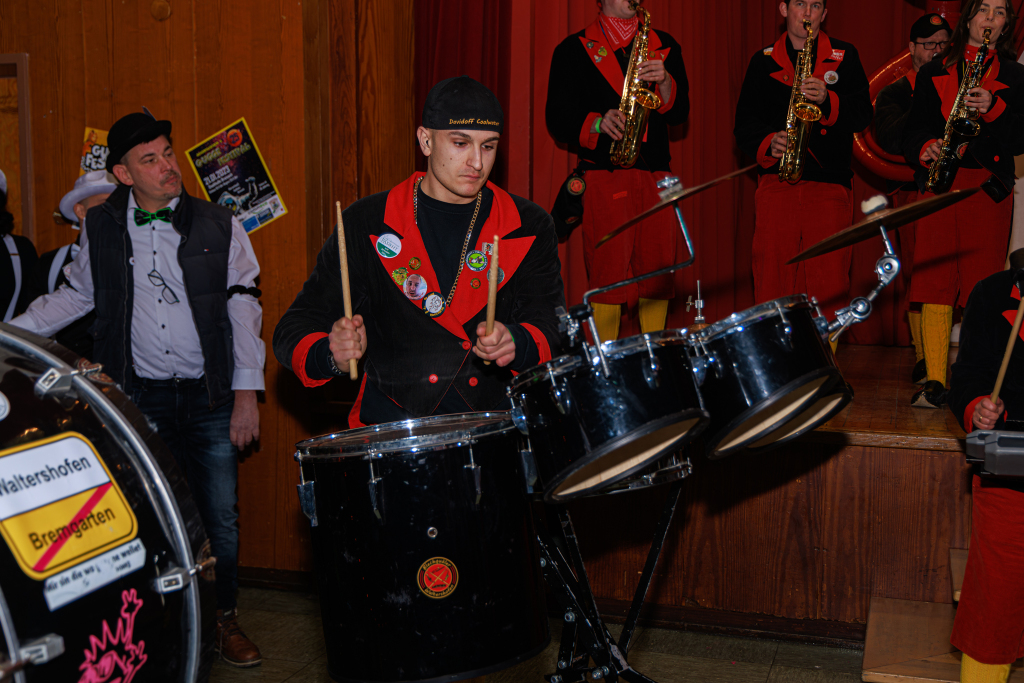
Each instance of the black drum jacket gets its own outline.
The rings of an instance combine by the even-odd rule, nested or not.
[[[556,141],[565,144],[582,160],[590,162],[600,169],[613,170],[620,168],[611,162],[609,153],[612,140],[608,135],[592,133],[594,122],[610,110],[620,108],[625,69],[632,50],[632,44],[615,52],[611,49],[597,20],[584,30],[569,36],[556,47],[552,57],[546,106],[546,120],[549,131]],[[669,171],[670,154],[668,126],[685,123],[689,112],[688,82],[680,46],[668,33],[653,29],[649,32],[648,59],[661,59],[673,82],[672,97],[662,107],[649,113],[647,129],[635,168],[653,171]]]
[[[957,358],[952,367],[948,404],[954,415],[967,433],[975,429],[971,423],[975,406],[992,393],[1021,297],[1020,293],[1012,281],[1012,270],[997,273],[979,282],[971,292],[962,320]],[[1000,395],[1006,406],[1006,419],[1017,422],[1024,421],[1024,341],[1018,339],[1013,349]],[[1004,421],[1000,420],[995,429],[1004,428]]]
[[[816,40],[814,76],[827,82],[828,96],[820,106],[823,113],[822,119],[812,125],[802,180],[839,184],[851,188],[853,135],[866,129],[873,119],[868,81],[854,45],[819,33]],[[789,36],[784,33],[774,45],[766,47],[751,58],[743,83],[736,111],[734,132],[739,148],[757,163],[759,175],[778,174],[778,160],[771,155],[770,145],[773,136],[785,129],[795,70],[787,50]]]
[[[1024,66],[1014,61],[996,57],[982,82],[982,86],[993,94],[993,107],[980,118],[981,132],[967,147],[962,164],[965,168],[983,168],[993,173],[1007,192],[1012,193],[1015,180],[1014,157],[1024,153]],[[902,152],[908,163],[914,169],[919,188],[923,191],[929,168],[920,162],[920,154],[933,142],[942,140],[948,117],[959,90],[963,62],[945,69],[941,59],[936,59],[922,67],[917,79],[911,112],[906,125]]]
[[[487,365],[472,352],[478,324],[486,320],[487,292],[486,271],[463,270],[450,305],[434,318],[426,312],[424,304],[432,295],[416,300],[407,297],[400,282],[417,273],[427,284],[428,293],[436,288],[437,279],[413,215],[413,183],[424,174],[418,172],[390,191],[373,195],[351,204],[343,213],[354,314],[363,316],[368,341],[359,403],[368,381],[415,418],[431,416],[450,387],[456,390],[474,411],[510,409],[505,389],[514,373],[495,364]],[[497,293],[496,321],[518,324],[530,334],[543,364],[561,351],[556,308],[565,305],[556,238],[551,217],[533,202],[510,195],[488,182],[494,194],[493,204],[474,249],[485,254],[494,234],[500,236],[499,265],[504,274]],[[312,345],[329,334],[333,324],[344,315],[337,237],[335,231],[320,251],[314,270],[274,331],[273,346],[277,359],[294,372],[306,386],[319,386],[327,382],[306,375],[306,357]],[[380,421],[355,409],[361,420],[348,420],[351,427]]]

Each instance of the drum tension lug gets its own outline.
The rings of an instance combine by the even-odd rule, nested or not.
[[[37,380],[34,389],[36,395],[40,397],[45,397],[54,393],[65,393],[71,389],[74,375],[78,374],[77,371],[61,369],[51,367]]]
[[[482,469],[479,465],[475,463],[472,446],[470,445],[468,450],[469,454],[470,462],[464,466],[464,468],[471,471],[473,478],[476,493],[475,504],[479,505],[482,498]]]
[[[370,478],[368,482],[369,495],[374,513],[380,523],[384,524],[384,513],[382,483],[383,479],[377,476],[374,461],[375,454],[370,453]]]
[[[212,567],[216,564],[216,557],[210,557],[190,568],[172,567],[159,576],[154,581],[154,590],[161,595],[180,591],[189,585],[194,577]]]
[[[65,645],[64,640],[61,635],[51,633],[26,645],[22,646],[19,653],[21,661],[35,665],[40,665],[51,661],[65,652]]]
[[[536,461],[531,450],[527,449],[521,449],[520,454],[523,466],[523,472],[527,493],[531,494],[535,492],[534,488],[538,479],[538,475]]]
[[[651,389],[657,389],[660,385],[659,376],[660,364],[658,359],[655,355],[650,339],[645,336],[645,341],[649,355],[648,360],[642,367],[643,374],[646,382]]]
[[[313,527],[319,526],[316,511],[314,484],[313,480],[296,485],[297,487],[301,510],[310,521]]]

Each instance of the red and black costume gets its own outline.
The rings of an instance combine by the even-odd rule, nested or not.
[[[1024,491],[1020,485],[1006,486],[1003,480],[974,475],[972,487],[972,527],[969,556],[951,641],[954,646],[977,661],[988,664],[1007,664],[1024,655]],[[1020,292],[1012,281],[1013,271],[1002,271],[981,280],[970,294],[962,321],[957,359],[953,366],[948,400],[950,409],[966,431],[972,431],[974,410],[978,403],[991,394],[1021,298]],[[1024,341],[1017,339],[1000,394],[1007,411],[994,428],[1006,429],[1005,419],[1020,421],[1024,416]]]
[[[917,223],[917,234],[928,236],[916,245],[910,299],[915,302],[951,306],[963,306],[975,283],[1003,266],[1012,222],[1012,200],[996,202],[985,193],[978,193],[952,207],[920,219]],[[966,147],[952,190],[978,187],[992,176],[1005,193],[1011,196],[1014,182],[1014,156],[1024,152],[1024,65],[995,56],[982,81],[982,87],[993,93],[993,106],[980,120],[982,132]],[[962,62],[946,68],[940,58],[924,65],[918,75],[912,106],[903,141],[903,155],[912,166],[922,195],[929,167],[920,161],[921,154],[933,143],[942,139],[949,114],[959,89],[963,62],[974,60],[978,48],[967,46]]]
[[[824,116],[812,127],[801,180],[794,184],[778,180],[778,160],[770,154],[773,135],[784,130],[795,75],[793,67],[799,55],[786,34],[751,58],[742,87],[736,113],[734,132],[740,149],[758,163],[759,182],[755,197],[756,221],[753,246],[754,296],[760,302],[807,291],[817,297],[827,314],[845,305],[849,286],[850,251],[845,249],[792,266],[784,265],[793,255],[852,224],[852,146],[854,133],[862,131],[871,123],[872,113],[868,83],[855,46],[820,33],[816,39],[813,75],[826,83],[828,95],[820,106]]]
[[[363,315],[367,338],[364,373],[358,401],[348,419],[352,427],[453,412],[509,408],[505,388],[514,373],[546,361],[559,352],[560,339],[555,309],[565,305],[553,219],[540,207],[487,183],[463,269],[450,304],[438,311],[436,305],[445,301],[455,278],[470,215],[458,209],[469,205],[434,204],[451,208],[451,221],[436,215],[430,220],[458,226],[454,241],[425,230],[429,199],[419,190],[419,227],[413,215],[413,194],[419,172],[388,192],[376,194],[353,203],[343,212],[354,314]],[[305,386],[320,386],[334,376],[328,365],[327,334],[344,313],[336,232],[324,243],[311,276],[274,331],[273,348],[278,361],[295,372]],[[506,325],[516,341],[516,357],[509,366],[486,365],[472,351],[478,325],[486,319],[490,245],[495,234],[501,238],[499,252],[500,276],[495,319]]]
[[[616,31],[619,24],[601,14],[587,29],[569,36],[556,47],[552,58],[546,107],[546,123],[553,137],[576,153],[585,174],[584,212],[582,223],[585,259],[590,287],[596,288],[671,265],[675,260],[679,228],[673,212],[661,212],[644,221],[598,250],[594,245],[602,236],[660,200],[655,182],[670,174],[669,126],[684,123],[689,113],[688,82],[679,44],[667,32],[651,29],[648,35],[648,60],[661,59],[672,83],[672,94],[659,109],[650,112],[636,165],[626,170],[610,162],[611,137],[595,131],[595,122],[611,109],[618,109],[634,40],[625,42]],[[652,299],[671,299],[674,295],[673,278],[669,276],[640,282],[637,296]],[[596,303],[625,304],[632,296],[625,287],[593,298]]]

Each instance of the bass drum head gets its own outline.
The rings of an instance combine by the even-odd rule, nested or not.
[[[172,682],[206,681],[213,659],[214,602],[210,583],[187,575],[200,557],[206,538],[198,512],[173,458],[143,416],[105,376],[72,375],[78,358],[51,341],[0,323],[0,617],[7,655],[14,661],[39,652],[44,659],[11,677],[19,683],[124,680]],[[170,575],[159,592],[156,578]]]

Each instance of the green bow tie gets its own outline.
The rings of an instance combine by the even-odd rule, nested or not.
[[[135,208],[135,222],[137,226],[143,226],[155,220],[170,222],[173,215],[173,209],[168,207],[152,213],[139,208]]]

